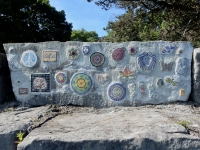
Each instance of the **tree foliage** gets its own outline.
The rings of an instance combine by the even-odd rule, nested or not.
[[[72,29],[72,24],[67,22],[66,20],[64,11],[56,11],[56,9],[49,4],[49,0],[0,0],[0,43],[1,45],[0,50],[3,50],[2,43],[23,42],[38,42],[56,40],[61,41],[65,41],[70,40],[71,33]]]
[[[86,31],[86,30],[82,28],[81,30],[73,30],[71,36],[71,40],[77,41],[88,42],[97,42],[99,39],[98,34],[94,31]]]
[[[106,29],[112,29],[116,34],[116,38],[121,39],[121,41],[128,40],[170,40],[174,41],[183,40],[188,40],[193,42],[196,46],[200,46],[200,37],[198,36],[200,33],[200,0],[131,0],[127,1],[123,0],[87,0],[90,1],[95,1],[95,3],[105,9],[109,9],[114,6],[126,10],[126,13],[122,15],[117,17],[118,21],[110,21]]]

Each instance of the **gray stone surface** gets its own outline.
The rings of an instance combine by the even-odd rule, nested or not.
[[[200,48],[196,48],[195,50],[194,48],[193,57],[193,61],[192,76],[192,97],[193,101],[200,103]]]
[[[89,150],[123,150],[125,149],[150,150],[200,150],[200,138],[196,135],[190,135],[188,131],[181,125],[176,122],[181,121],[186,121],[190,122],[192,126],[200,127],[199,116],[200,118],[200,108],[189,105],[163,105],[153,106],[149,105],[144,107],[117,107],[106,109],[80,108],[66,108],[68,109],[59,108],[54,110],[66,112],[62,115],[60,115],[50,120],[34,130],[25,138],[23,142],[18,145],[18,150],[35,150],[37,146],[37,150]]]
[[[149,42],[135,42],[113,43],[96,42],[96,43],[77,42],[73,41],[65,42],[55,42],[33,43],[20,43],[4,44],[5,49],[10,69],[13,89],[17,100],[33,105],[57,104],[64,105],[69,104],[87,106],[92,106],[100,108],[104,107],[121,106],[131,106],[149,104],[156,104],[173,102],[178,101],[187,101],[191,91],[191,63],[193,47],[190,42],[167,42],[163,41]],[[88,45],[90,50],[88,54],[84,54],[83,47]],[[61,73],[64,80],[60,78],[61,76],[55,76],[59,73]],[[133,47],[135,51],[130,51]],[[92,58],[93,66],[90,60]]]
[[[17,145],[13,143],[17,140],[16,136],[19,131],[26,133],[28,128],[32,123],[38,116],[43,115],[44,111],[45,113],[48,107],[40,107],[38,108],[22,110],[24,109],[15,109],[15,111],[12,110],[14,109],[7,109],[7,112],[4,112],[0,113],[0,150],[15,150],[16,146]]]

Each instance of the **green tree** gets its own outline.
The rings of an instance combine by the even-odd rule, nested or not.
[[[65,41],[70,40],[71,33],[72,29],[72,24],[67,22],[66,20],[64,11],[56,11],[56,9],[49,4],[49,0],[0,0],[0,49],[2,53],[3,51],[2,43],[23,42],[39,42],[55,40],[61,41]]]
[[[200,1],[198,0],[138,0],[131,0],[127,1],[123,0],[87,0],[90,1],[94,1],[98,5],[105,9],[109,9],[114,6],[126,10],[126,13],[122,15],[117,17],[119,19],[116,21],[109,21],[107,29],[111,29],[116,32],[118,37],[122,36],[121,40],[133,40],[133,36],[132,32],[135,31],[134,36],[139,40],[173,40],[171,41],[178,40],[188,40],[193,42],[196,46],[200,46],[200,37],[198,36],[200,33]],[[119,32],[121,28],[123,32]]]
[[[94,31],[86,31],[86,30],[82,28],[81,30],[73,30],[71,36],[71,40],[77,41],[88,42],[97,42],[99,39],[98,34]]]

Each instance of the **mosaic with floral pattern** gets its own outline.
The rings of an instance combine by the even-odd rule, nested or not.
[[[80,54],[80,50],[78,48],[72,47],[68,49],[67,52],[67,57],[72,60],[78,59]]]
[[[88,75],[84,73],[79,73],[77,74],[76,74],[72,77],[71,82],[71,86],[74,91],[79,94],[84,94],[86,93],[91,89],[92,85],[92,81],[89,75]]]

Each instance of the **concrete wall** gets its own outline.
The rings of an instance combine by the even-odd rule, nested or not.
[[[107,107],[119,105],[130,106],[148,104],[157,104],[178,101],[187,101],[191,91],[191,64],[193,48],[190,42],[166,42],[162,41],[152,42],[135,42],[113,43],[104,42],[100,43],[96,43],[76,42],[72,41],[68,42],[55,42],[4,44],[11,75],[13,90],[17,100],[28,103],[32,105],[43,105],[51,103],[55,103],[63,105],[68,104],[101,107]]]

